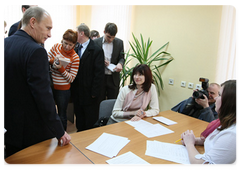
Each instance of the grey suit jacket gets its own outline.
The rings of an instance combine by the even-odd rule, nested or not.
[[[113,50],[112,54],[111,63],[115,64],[116,66],[119,62],[123,66],[125,62],[124,55],[124,50],[123,41],[120,39],[115,37],[115,39],[113,41]],[[115,86],[119,86],[120,82],[120,76],[119,72],[113,72],[112,77],[113,77],[113,81]],[[94,40],[94,41],[98,46],[102,48],[103,37],[101,37],[99,38]]]

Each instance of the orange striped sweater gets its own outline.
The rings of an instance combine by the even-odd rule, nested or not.
[[[79,64],[80,60],[78,55],[73,49],[67,52],[63,49],[62,44],[61,44],[56,43],[48,53],[48,59],[50,64],[52,65],[56,56],[58,55],[62,55],[60,56],[67,59],[70,59],[70,63],[64,68],[63,66],[59,69],[58,70],[51,68],[52,73],[52,77],[53,81],[54,89],[59,90],[66,90],[70,89],[70,82],[71,84],[74,80],[78,72]]]

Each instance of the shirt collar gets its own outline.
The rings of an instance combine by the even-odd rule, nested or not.
[[[87,41],[82,44],[79,44],[83,46],[81,47],[85,49],[88,45],[90,41],[90,39],[87,40]]]
[[[102,44],[113,44],[113,40],[111,43],[109,43],[106,41],[105,40],[103,35],[103,39]]]

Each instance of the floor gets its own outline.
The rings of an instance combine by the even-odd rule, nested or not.
[[[68,120],[67,125],[67,133],[69,134],[76,133],[77,132],[76,125]]]

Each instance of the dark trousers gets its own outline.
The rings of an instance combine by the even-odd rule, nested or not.
[[[98,118],[98,108],[99,108],[97,104],[98,104],[97,99],[94,99],[92,103],[87,105],[83,105],[78,101],[74,100],[74,110],[76,118],[76,127],[78,132],[80,131],[87,130],[93,128],[93,125],[97,122]]]
[[[67,109],[68,103],[70,99],[71,94],[70,90],[55,90],[54,88],[53,92],[55,101],[57,106],[58,114],[60,118],[63,125],[65,132],[67,128]]]
[[[113,79],[112,75],[105,75],[104,82],[103,90],[101,91],[100,100],[103,101],[101,100],[112,99],[116,99],[118,95],[119,91],[119,85],[117,86],[114,85]]]

